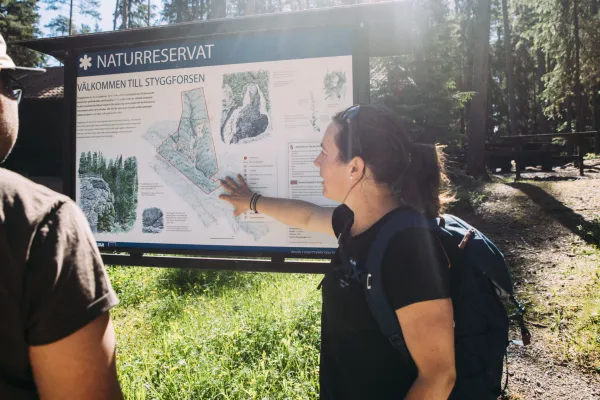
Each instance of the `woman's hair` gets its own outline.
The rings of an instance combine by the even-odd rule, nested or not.
[[[371,105],[361,105],[352,107],[335,115],[332,120],[341,128],[335,140],[340,154],[341,161],[346,163],[356,156],[361,157],[372,172],[376,182],[390,187],[399,200],[433,218],[443,212],[444,205],[452,200],[443,190],[448,182],[445,170],[442,146],[416,143],[412,143],[399,118],[394,112],[384,107]]]

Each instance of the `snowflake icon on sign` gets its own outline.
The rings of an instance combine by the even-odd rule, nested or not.
[[[91,61],[92,60],[90,56],[84,55],[84,57],[79,59],[80,63],[80,68],[82,68],[85,70],[86,70],[92,66]]]

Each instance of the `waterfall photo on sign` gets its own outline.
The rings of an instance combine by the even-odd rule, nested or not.
[[[271,127],[270,114],[269,83],[269,73],[265,71],[258,71],[254,72],[241,72],[223,75],[223,93],[221,123],[221,140],[227,144],[237,144],[261,139],[268,135]]]

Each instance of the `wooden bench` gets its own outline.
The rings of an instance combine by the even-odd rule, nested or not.
[[[494,172],[498,167],[504,172],[511,172],[512,160],[516,162],[516,179],[520,179],[521,170],[528,165],[541,165],[543,171],[550,171],[557,162],[577,161],[579,165],[580,176],[584,175],[583,163],[584,153],[584,139],[594,138],[595,154],[600,154],[600,136],[598,131],[587,131],[585,132],[550,133],[532,135],[502,136],[491,142],[486,143],[486,163]],[[562,144],[555,143],[554,138],[565,138],[568,145],[573,145],[572,153]]]

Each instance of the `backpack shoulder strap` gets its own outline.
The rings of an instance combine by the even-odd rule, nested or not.
[[[384,255],[391,239],[397,234],[405,229],[417,227],[421,228],[434,229],[438,228],[436,221],[427,219],[421,214],[412,210],[402,210],[391,217],[382,227],[376,236],[367,256],[367,274],[365,287],[366,299],[372,314],[382,332],[390,342],[406,359],[410,360],[409,353],[405,343],[395,311],[388,302],[383,287],[381,269]]]

